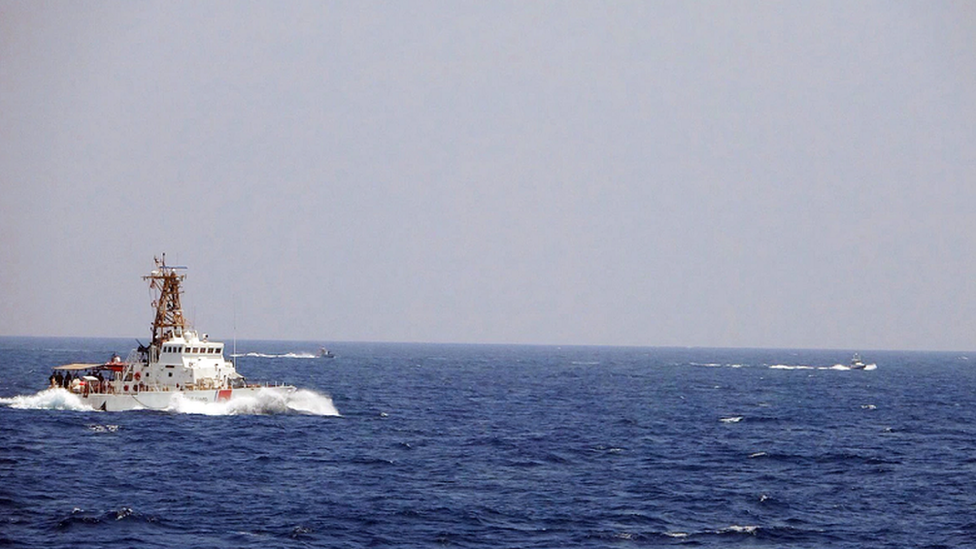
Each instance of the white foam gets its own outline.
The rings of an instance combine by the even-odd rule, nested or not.
[[[812,366],[802,365],[793,365],[776,364],[768,367],[771,369],[796,370],[811,370],[816,369]]]
[[[81,411],[89,412],[94,410],[82,401],[80,397],[62,388],[50,388],[31,395],[21,395],[8,398],[0,398],[0,404],[7,405],[12,408],[39,410],[43,409]]]
[[[311,415],[326,416],[340,416],[329,396],[303,389],[288,393],[264,389],[253,396],[235,396],[229,400],[218,402],[204,402],[186,398],[178,393],[173,395],[168,411],[178,413],[216,416],[235,415],[262,415],[298,412]]]
[[[720,421],[724,423],[736,423],[740,422],[743,418],[743,416],[733,416],[735,417],[731,417],[721,418]]]
[[[300,389],[289,395],[288,407],[293,410],[313,415],[326,416],[340,416],[340,414],[329,396],[317,393],[310,390]]]

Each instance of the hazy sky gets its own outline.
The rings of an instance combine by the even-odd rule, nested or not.
[[[0,0],[0,335],[148,336],[152,312],[145,275],[156,253],[189,267],[184,306],[198,328],[222,339],[237,337],[266,339],[976,350],[976,4],[969,2],[497,2],[15,2]]]

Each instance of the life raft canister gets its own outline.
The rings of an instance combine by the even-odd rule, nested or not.
[[[124,385],[124,391],[127,392],[129,391],[129,387],[128,385]]]

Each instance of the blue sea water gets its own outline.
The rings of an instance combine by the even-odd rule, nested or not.
[[[317,343],[239,342],[239,368],[247,377],[288,382],[303,388],[315,406],[305,409],[243,407],[106,413],[85,410],[43,390],[51,366],[74,361],[100,361],[130,346],[125,340],[0,338],[0,545],[29,548],[94,547],[463,547],[468,548],[531,547],[976,547],[976,367],[960,353],[862,352],[875,369],[855,372],[833,365],[848,362],[849,351],[820,351],[377,344],[334,344],[335,360],[313,358]]]

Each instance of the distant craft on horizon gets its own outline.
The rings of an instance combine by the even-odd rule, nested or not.
[[[855,352],[852,357],[849,364],[849,368],[853,370],[861,370],[876,367],[876,364],[871,364],[869,365],[864,363],[859,353]]]
[[[187,267],[166,265],[164,253],[162,259],[154,258],[156,268],[143,278],[148,281],[155,294],[153,304],[155,315],[152,327],[152,338],[148,346],[140,345],[123,361],[117,354],[104,364],[69,364],[55,367],[49,379],[52,387],[62,387],[77,395],[92,408],[105,411],[116,411],[140,409],[167,409],[176,395],[200,402],[219,402],[242,396],[253,396],[262,391],[270,391],[286,396],[297,389],[290,385],[249,383],[237,371],[234,363],[223,358],[224,343],[209,340],[208,334],[201,334],[189,328],[180,304],[181,284],[186,275],[177,273]]]

